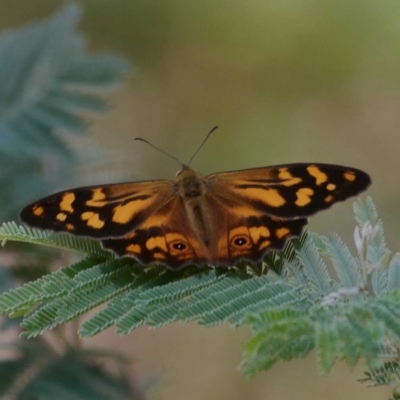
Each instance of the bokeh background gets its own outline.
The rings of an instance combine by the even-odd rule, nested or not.
[[[90,41],[90,50],[113,52],[128,59],[133,67],[122,87],[108,96],[111,112],[97,117],[88,116],[89,134],[95,144],[108,150],[114,156],[109,168],[132,180],[173,177],[177,169],[176,163],[133,139],[140,135],[186,162],[211,128],[216,125],[220,126],[193,162],[193,168],[205,174],[214,172],[284,163],[307,161],[344,164],[367,170],[374,180],[369,191],[383,220],[388,246],[398,252],[400,144],[400,1],[350,0],[226,1],[156,0],[80,0],[84,13],[80,28]],[[345,364],[337,364],[329,376],[321,377],[318,372],[315,353],[306,359],[280,365],[252,380],[245,379],[236,369],[249,331],[224,326],[208,329],[192,324],[176,324],[154,331],[144,327],[123,338],[110,331],[87,341],[87,345],[104,345],[132,356],[132,376],[145,386],[150,398],[168,400],[235,399],[388,399],[390,390],[386,388],[369,389],[356,381],[362,377],[363,365],[351,372]],[[64,2],[54,0],[0,0],[0,30],[19,27],[53,14]],[[354,225],[351,200],[313,218],[309,227],[322,234],[335,230],[351,244]],[[93,183],[86,169],[81,179],[86,184]],[[104,183],[109,176],[105,170]]]

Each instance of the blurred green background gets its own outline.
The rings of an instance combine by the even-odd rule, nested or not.
[[[211,128],[216,125],[220,126],[194,161],[193,168],[204,173],[302,161],[336,163],[362,168],[371,174],[374,184],[369,190],[383,219],[389,247],[398,251],[399,200],[400,140],[400,5],[399,1],[350,0],[226,1],[218,0],[198,2],[185,0],[146,1],[124,0],[82,0],[83,14],[81,29],[89,39],[91,50],[113,52],[129,59],[134,67],[125,86],[107,97],[113,111],[101,116],[88,116],[90,136],[101,146],[114,152],[110,167],[132,180],[174,177],[177,167],[176,163],[133,139],[140,135],[186,162]],[[249,334],[245,329],[233,330],[226,326],[208,329],[193,325],[175,325],[154,331],[142,327],[126,337],[119,337],[111,331],[86,342],[93,344],[111,346],[131,355],[134,360],[133,374],[141,382],[152,382],[149,397],[156,399],[256,399],[388,399],[390,389],[368,389],[356,381],[362,374],[362,367],[350,372],[345,364],[338,364],[328,377],[319,377],[314,354],[307,359],[280,365],[250,381],[236,371],[243,345]],[[50,0],[0,0],[0,29],[17,28],[52,14],[65,2]],[[354,226],[350,201],[312,219],[310,227],[320,233],[336,231],[351,243]],[[94,183],[86,172],[81,179],[86,184]],[[108,180],[108,171],[104,171],[104,182]]]

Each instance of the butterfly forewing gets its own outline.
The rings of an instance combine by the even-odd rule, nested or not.
[[[269,215],[281,218],[297,218],[310,216],[321,210],[328,208],[335,203],[356,195],[365,190],[371,183],[369,175],[358,169],[327,164],[291,164],[215,174],[208,176],[211,190],[222,196],[240,201],[248,208],[258,210]]]
[[[58,231],[64,231],[77,235],[97,238],[120,237],[130,232],[147,219],[159,208],[174,196],[174,181],[156,181],[138,182],[85,187],[59,192],[39,200],[25,207],[20,214],[21,220],[31,226]]]

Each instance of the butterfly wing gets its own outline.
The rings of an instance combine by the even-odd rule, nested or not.
[[[111,238],[102,240],[103,247],[109,249],[122,256],[132,256],[139,260],[142,264],[146,265],[154,262],[164,264],[173,269],[178,270],[189,264],[199,265],[212,262],[211,255],[209,250],[194,231],[187,214],[184,201],[181,196],[175,196],[167,202],[138,226],[136,230],[121,238]]]
[[[366,189],[371,181],[367,174],[357,169],[327,164],[290,164],[208,175],[205,179],[207,190],[205,201],[212,216],[213,230],[217,231],[214,249],[211,248],[213,263],[232,265],[243,259],[258,261],[271,249],[282,249],[288,237],[300,235],[303,228],[307,223],[307,217],[329,207],[334,203],[355,195]]]
[[[69,232],[75,235],[99,238],[121,237],[129,233],[174,197],[176,190],[173,181],[161,180],[157,181],[149,181],[85,187],[59,192],[39,200],[25,207],[20,214],[20,219],[29,225],[45,229]]]
[[[205,200],[211,213],[216,240],[209,243],[213,243],[210,250],[212,255],[212,264],[234,266],[238,261],[246,260],[255,262],[261,260],[267,252],[274,249],[278,250],[283,248],[288,238],[300,235],[303,228],[307,223],[307,218],[285,219],[270,216],[260,211],[245,206],[234,198],[228,199],[226,195],[221,195],[208,193]]]
[[[202,209],[198,214],[202,219],[191,220],[187,211],[187,205],[181,196],[176,196],[148,218],[132,232],[122,238],[111,238],[102,240],[103,247],[109,249],[122,256],[133,256],[145,265],[156,262],[167,265],[171,269],[178,270],[189,264],[199,265],[208,264],[232,266],[238,261],[242,260],[259,261],[267,251],[274,249],[281,249],[290,236],[299,236],[307,220],[303,219],[284,220],[268,216],[256,210],[250,210],[247,214],[243,214],[243,207],[233,199],[229,200],[214,193],[206,193],[200,204]],[[203,230],[204,226],[212,228]]]
[[[189,264],[233,265],[240,260],[258,261],[271,249],[281,249],[289,236],[299,236],[308,216],[329,207],[334,203],[355,195],[366,189],[371,181],[367,174],[357,169],[325,164],[291,164],[215,174],[203,178],[187,168],[184,176],[190,180],[186,183],[182,176],[175,181],[150,181],[86,187],[60,192],[37,201],[24,208],[20,214],[21,220],[32,226],[102,239],[103,246],[121,255],[133,256],[145,265],[156,261],[175,269],[179,269]],[[201,186],[203,191],[197,192]]]
[[[227,200],[235,199],[245,211],[258,210],[268,215],[284,219],[302,218],[310,216],[321,210],[328,208],[336,202],[343,201],[349,197],[354,196],[365,190],[372,183],[369,175],[358,169],[328,164],[290,164],[222,173],[210,175],[205,178],[209,192]]]

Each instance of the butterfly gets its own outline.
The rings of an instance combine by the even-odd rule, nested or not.
[[[300,235],[308,217],[365,190],[371,183],[370,175],[358,169],[337,165],[314,163],[298,163],[224,172],[203,176],[184,164],[174,180],[157,180],[90,186],[62,191],[40,199],[25,207],[20,214],[20,219],[30,226],[57,231],[69,232],[74,235],[95,238],[101,241],[103,247],[113,251],[120,256],[132,256],[144,265],[155,263],[163,264],[175,271],[189,265],[201,265],[232,266],[243,260],[258,262],[269,250],[282,248],[289,237]]]

